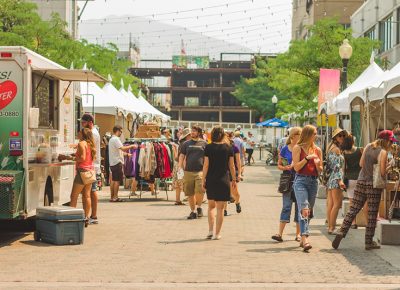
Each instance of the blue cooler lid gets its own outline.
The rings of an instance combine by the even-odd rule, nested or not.
[[[45,217],[50,218],[48,217],[58,218],[76,216],[84,218],[84,211],[83,209],[66,206],[41,206],[36,209],[36,213],[37,217]]]

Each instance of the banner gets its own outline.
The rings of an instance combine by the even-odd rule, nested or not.
[[[196,69],[208,69],[209,67],[209,57],[207,56],[200,56],[180,55],[176,55],[172,57],[172,67],[175,68]]]
[[[318,100],[318,113],[321,114],[321,105],[326,102],[331,103],[334,98],[339,94],[340,84],[340,70],[334,69],[320,69],[319,91]]]

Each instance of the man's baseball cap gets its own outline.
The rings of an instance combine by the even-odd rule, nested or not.
[[[384,130],[379,133],[378,138],[381,139],[390,141],[394,142],[398,142],[399,141],[395,138],[394,137],[393,131],[389,130]]]
[[[82,115],[81,120],[82,121],[90,122],[90,121],[94,123],[94,118],[91,114],[87,113],[86,113]]]

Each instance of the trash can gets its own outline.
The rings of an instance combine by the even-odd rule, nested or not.
[[[84,239],[84,213],[83,209],[64,206],[52,206],[48,207],[38,207],[36,211],[36,230],[34,233],[34,237],[35,241],[42,241],[48,243],[59,245],[71,245],[82,244]]]

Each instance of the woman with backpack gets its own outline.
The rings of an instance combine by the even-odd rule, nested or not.
[[[365,249],[368,250],[378,249],[381,247],[373,241],[377,219],[377,217],[382,190],[385,185],[385,177],[390,167],[387,161],[389,151],[393,143],[398,141],[394,137],[393,132],[389,130],[384,130],[379,133],[377,140],[367,145],[362,155],[360,162],[361,170],[359,175],[354,193],[353,203],[349,211],[346,215],[341,227],[332,243],[332,247],[336,250],[339,246],[341,241],[347,234],[351,226],[353,221],[358,213],[362,208],[367,200],[368,204],[368,222],[365,233]],[[375,164],[379,165],[374,168]]]
[[[276,241],[283,242],[282,236],[285,228],[286,224],[290,222],[291,211],[293,202],[295,203],[295,212],[294,221],[296,224],[296,235],[295,240],[300,242],[300,226],[298,220],[299,217],[298,212],[298,208],[296,204],[296,199],[294,195],[293,188],[293,181],[295,176],[295,172],[293,168],[292,157],[292,152],[294,147],[297,143],[299,139],[302,129],[299,127],[294,127],[290,129],[286,144],[280,151],[278,161],[278,169],[282,171],[279,187],[278,191],[282,194],[282,200],[283,204],[280,217],[279,230],[278,234],[273,235],[271,238]]]
[[[311,125],[306,125],[302,130],[298,143],[294,146],[292,155],[293,161],[293,167],[296,172],[295,179],[293,185],[298,207],[301,239],[300,245],[306,253],[312,248],[312,247],[308,240],[309,234],[309,219],[315,202],[317,191],[318,182],[317,182],[319,174],[322,170],[322,151],[315,143],[317,135],[317,129]]]
[[[338,212],[341,207],[343,199],[343,191],[346,187],[344,183],[344,157],[342,153],[340,148],[347,134],[343,129],[337,127],[332,134],[332,139],[327,149],[327,163],[328,171],[330,172],[329,177],[327,184],[327,212],[328,230],[328,234],[334,234]]]

